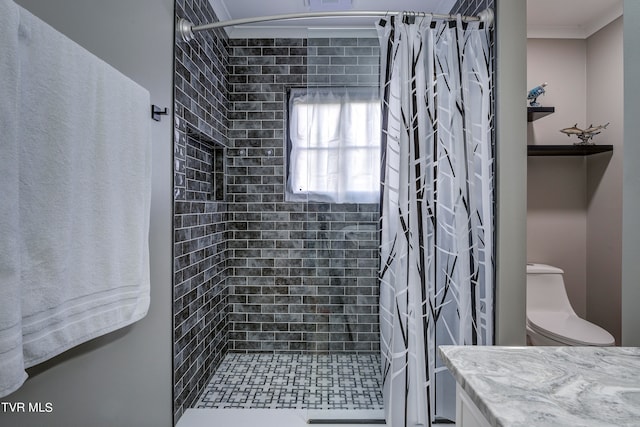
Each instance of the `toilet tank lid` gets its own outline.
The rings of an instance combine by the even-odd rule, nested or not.
[[[552,266],[544,264],[531,263],[527,263],[526,270],[527,274],[563,274],[564,272],[562,269]]]

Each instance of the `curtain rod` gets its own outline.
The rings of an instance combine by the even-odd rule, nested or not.
[[[379,11],[339,11],[335,12],[321,12],[301,13],[283,14],[268,16],[246,18],[210,23],[197,26],[187,20],[181,18],[178,20],[176,30],[184,42],[190,42],[195,37],[194,33],[202,31],[230,26],[270,21],[336,17],[358,17],[375,16],[384,17],[401,13],[410,16],[429,16],[433,19],[452,20],[457,19],[457,15],[449,14],[438,14],[422,12],[401,12]],[[482,11],[476,16],[462,16],[462,20],[466,22],[479,21],[492,25],[494,17],[493,9],[489,8]]]

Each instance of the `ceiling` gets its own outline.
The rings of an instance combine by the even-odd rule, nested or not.
[[[621,15],[623,7],[623,0],[527,0],[527,30],[529,38],[586,38]],[[308,35],[315,31],[329,32],[336,36],[367,32],[375,34],[373,24],[376,18],[369,17],[353,18],[312,19],[264,22],[225,28],[230,37],[238,38],[247,37],[298,37]],[[304,13],[310,10],[309,2],[329,3],[326,7],[349,0],[209,0],[220,20],[225,20],[293,13]],[[456,0],[351,0],[352,6],[351,10],[396,11],[426,11],[436,13],[448,13]]]
[[[229,36],[234,38],[253,37],[295,37],[307,35],[309,27],[314,30],[323,29],[336,35],[349,34],[356,32],[370,32],[375,35],[374,23],[377,18],[367,17],[352,18],[329,18],[265,22],[253,24],[248,24],[226,29]],[[311,11],[308,3],[313,0],[209,0],[220,20],[238,19],[252,17],[294,13],[303,13]],[[454,5],[456,0],[352,0],[351,10],[384,11],[423,11],[435,13],[448,13]],[[316,0],[321,3],[328,3],[327,7],[331,7],[331,3],[339,3],[345,0]]]
[[[588,37],[623,14],[623,0],[527,0],[527,32],[529,38],[572,38],[583,39]]]

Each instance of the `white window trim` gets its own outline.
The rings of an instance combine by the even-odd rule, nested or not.
[[[340,203],[377,203],[379,199],[380,147],[380,102],[378,89],[370,87],[311,87],[309,88],[291,88],[288,101],[287,146],[287,154],[285,200]],[[334,105],[339,104],[341,109],[323,111],[312,108],[325,102]],[[314,126],[330,115],[331,124],[312,133],[309,128]],[[319,159],[312,160],[306,155],[315,150],[327,153]],[[360,131],[352,127],[353,122],[362,119]],[[309,175],[303,177],[300,168],[315,175],[315,182]],[[346,104],[353,107],[344,108]]]

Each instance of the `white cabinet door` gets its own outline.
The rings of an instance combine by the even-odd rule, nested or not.
[[[456,386],[456,427],[492,427],[466,392],[462,388],[458,383]]]

